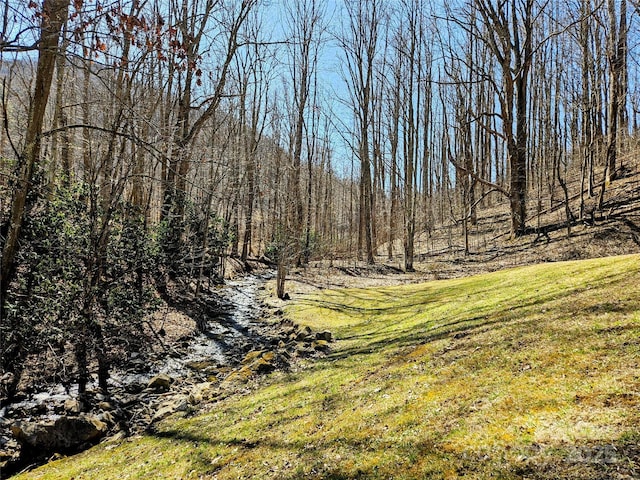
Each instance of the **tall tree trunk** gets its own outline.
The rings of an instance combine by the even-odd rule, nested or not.
[[[369,0],[365,2],[346,3],[348,14],[348,27],[349,35],[341,40],[345,53],[350,80],[353,84],[350,101],[356,121],[356,146],[354,152],[360,162],[360,189],[358,251],[364,250],[367,264],[374,264],[374,254],[373,233],[375,229],[372,224],[374,218],[372,210],[373,204],[373,192],[371,167],[370,136],[373,119],[374,68],[377,51],[378,33],[381,21],[381,13],[382,3],[378,0]]]
[[[63,26],[67,18],[70,0],[44,0],[38,52],[38,58],[34,90],[29,110],[29,114],[25,137],[25,145],[20,160],[20,171],[12,202],[9,223],[6,240],[3,246],[0,274],[0,319],[3,313],[7,291],[15,273],[15,260],[18,249],[20,233],[25,216],[27,197],[31,190],[34,171],[40,155],[41,141],[40,137],[43,127],[44,117],[52,83],[56,57],[58,53],[58,43]]]
[[[51,144],[51,160],[49,168],[49,181],[51,184],[51,192],[53,192],[56,181],[58,164],[60,161],[62,168],[62,180],[61,184],[65,187],[69,185],[70,179],[70,160],[69,156],[70,146],[69,131],[65,128],[68,124],[68,119],[66,110],[64,107],[65,80],[66,64],[67,60],[64,55],[59,55],[56,62],[56,85],[54,115],[53,123],[55,128],[61,128],[60,134],[54,133]],[[63,38],[62,50],[65,52],[69,41],[66,38],[66,20],[62,31]]]
[[[608,53],[609,61],[609,88],[607,112],[607,145],[604,178],[599,199],[599,208],[603,207],[605,190],[611,181],[617,177],[619,141],[619,128],[626,117],[626,61],[627,51],[626,0],[620,0],[620,11],[616,12],[616,0],[607,0],[607,11],[609,22]],[[617,22],[619,17],[619,26]]]

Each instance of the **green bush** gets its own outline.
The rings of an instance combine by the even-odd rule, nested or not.
[[[46,200],[42,199],[33,206],[23,229],[16,276],[7,295],[5,316],[0,324],[0,340],[3,372],[12,372],[17,382],[28,360],[31,381],[61,381],[69,383],[78,379],[78,351],[86,348],[88,363],[99,348],[105,356],[106,365],[111,365],[123,357],[122,350],[137,351],[144,349],[147,342],[143,327],[143,318],[155,307],[153,291],[150,287],[149,276],[156,268],[158,249],[145,226],[144,218],[126,203],[120,203],[109,212],[102,211],[91,189],[82,183],[66,188],[57,188]]]

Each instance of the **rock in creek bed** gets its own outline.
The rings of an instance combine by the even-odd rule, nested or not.
[[[213,401],[223,391],[235,390],[232,384],[246,382],[252,377],[287,367],[294,357],[308,356],[327,351],[333,338],[330,332],[315,332],[308,327],[302,328],[281,317],[282,312],[276,312],[277,323],[262,322],[264,312],[258,293],[264,277],[250,276],[231,282],[219,291],[223,301],[215,299],[217,309],[204,325],[205,331],[173,346],[171,351],[155,360],[132,356],[130,364],[112,372],[110,395],[104,395],[94,385],[82,401],[61,386],[53,387],[50,394],[40,393],[22,404],[10,405],[0,412],[0,466],[5,474],[22,464],[46,460],[56,453],[72,453],[94,444],[106,435],[121,435],[150,428],[152,424],[174,413],[190,411],[203,402]],[[92,413],[80,413],[93,406]]]
[[[54,452],[63,453],[73,451],[86,444],[100,439],[107,431],[108,426],[94,415],[80,415],[78,416],[62,416],[57,419],[44,422],[19,422],[11,426],[11,431],[21,444],[35,452]]]

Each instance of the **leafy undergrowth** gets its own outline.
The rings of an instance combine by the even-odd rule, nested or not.
[[[52,463],[18,478],[222,478],[333,478],[638,478],[640,469],[640,255],[583,261],[537,265],[467,278],[376,289],[326,290],[289,306],[288,316],[317,330],[330,329],[339,340],[328,357],[304,364],[298,372],[276,372],[249,394],[233,396],[217,403],[210,413],[163,421],[156,433],[115,443],[106,442],[80,455]]]

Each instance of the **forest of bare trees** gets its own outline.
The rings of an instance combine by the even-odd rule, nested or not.
[[[25,358],[43,351],[74,358],[72,367],[61,361],[56,375],[73,375],[83,392],[89,378],[88,363],[97,362],[100,385],[105,389],[114,350],[139,348],[145,317],[176,279],[189,276],[200,286],[223,277],[226,258],[257,259],[278,265],[278,296],[284,297],[287,269],[318,259],[356,258],[368,263],[397,258],[408,272],[413,270],[417,236],[430,234],[435,225],[452,224],[469,253],[468,235],[482,209],[508,204],[511,237],[523,236],[540,229],[539,213],[562,205],[568,229],[600,210],[607,187],[624,171],[623,154],[632,148],[640,110],[637,61],[638,3],[624,0],[457,0],[445,2],[363,0],[356,2],[229,0],[4,0],[1,9],[0,65],[2,77],[2,127],[0,131],[1,307],[2,373],[11,372],[10,390],[17,384]],[[581,185],[577,192],[568,191],[569,178]],[[579,196],[579,208],[570,207],[569,196]]]

